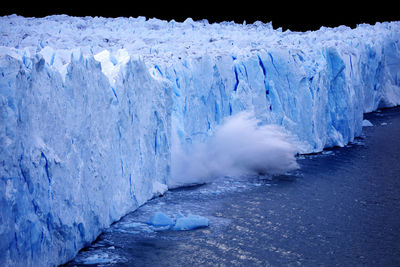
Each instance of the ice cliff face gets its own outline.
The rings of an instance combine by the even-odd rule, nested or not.
[[[71,60],[64,83],[59,73],[47,67],[44,60],[35,58],[30,63],[31,69],[27,69],[21,62],[4,55],[1,60],[1,70],[5,75],[2,85],[1,134],[2,140],[1,167],[1,231],[2,235],[1,262],[6,263],[17,262],[23,265],[39,266],[45,263],[56,265],[71,258],[78,249],[96,238],[100,231],[128,212],[133,210],[157,193],[157,184],[165,184],[169,166],[168,139],[170,128],[170,97],[164,87],[152,79],[143,63],[132,61],[125,66],[126,71],[117,87],[119,93],[114,93],[98,62],[91,58]]]
[[[111,223],[156,195],[164,192],[172,179],[172,145],[177,144],[183,147],[206,141],[226,118],[243,110],[252,111],[261,123],[281,125],[301,141],[300,152],[320,151],[325,147],[346,144],[362,133],[363,113],[400,104],[400,22],[371,25],[361,25],[354,29],[343,27],[303,33],[274,31],[270,24],[239,25],[231,23],[212,24],[187,20],[183,23],[129,18],[108,19],[55,16],[39,19],[11,16],[0,18],[0,208],[0,262],[5,265],[30,266],[53,266],[71,259],[79,249],[92,240]]]

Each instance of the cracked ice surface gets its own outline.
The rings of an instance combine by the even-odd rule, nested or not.
[[[363,113],[400,104],[400,22],[359,25],[355,30],[343,26],[302,33],[276,30],[271,25],[258,22],[250,25],[229,23],[210,24],[206,21],[196,22],[188,18],[184,23],[142,18],[80,18],[61,15],[38,19],[15,16],[0,17],[0,163],[1,242],[0,261],[8,265],[35,266],[56,265],[71,259],[80,248],[94,240],[101,231],[122,216],[167,190],[173,168],[172,147],[178,145],[182,149],[207,141],[227,118],[243,111],[251,111],[259,124],[275,124],[295,136],[301,144],[299,152],[314,152],[330,146],[343,146],[362,133]]]

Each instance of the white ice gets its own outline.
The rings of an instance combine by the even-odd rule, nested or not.
[[[368,120],[364,119],[362,122],[362,126],[365,127],[370,127],[374,125]]]

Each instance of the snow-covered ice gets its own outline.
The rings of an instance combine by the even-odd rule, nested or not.
[[[219,129],[232,117],[248,112],[253,115],[242,123],[256,122],[256,129],[271,129],[276,141],[296,140],[295,146],[285,146],[287,153],[278,154],[287,159],[288,166],[295,166],[291,158],[295,152],[318,152],[327,147],[346,145],[362,132],[363,114],[384,107],[397,106],[400,102],[400,22],[363,24],[354,29],[343,26],[302,33],[274,29],[270,23],[238,24],[228,22],[210,24],[206,21],[187,20],[183,23],[142,18],[79,18],[62,15],[43,18],[26,18],[14,15],[0,18],[0,212],[1,225],[0,261],[6,265],[37,266],[54,266],[72,259],[79,249],[95,239],[100,232],[127,213],[134,210],[151,198],[164,193],[169,185],[193,183],[193,176],[186,179],[172,177],[176,172],[182,173],[174,152],[180,151],[194,159],[189,152],[224,137],[242,139],[233,135],[221,135]],[[255,171],[263,164],[252,160],[257,155],[266,155],[254,143],[241,143],[243,148],[252,144],[254,149],[240,154],[231,149],[234,143],[225,142],[225,146],[214,145],[219,160],[228,159],[228,166],[251,166]],[[268,158],[267,171],[282,168],[280,157]],[[207,166],[222,164],[210,155],[204,154]]]

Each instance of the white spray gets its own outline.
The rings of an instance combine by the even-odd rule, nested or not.
[[[252,113],[247,112],[243,112],[231,117],[230,117],[221,125],[216,130],[214,135],[209,138],[207,142],[203,143],[193,144],[189,147],[182,147],[178,140],[174,140],[172,151],[172,167],[171,178],[168,184],[169,188],[206,182],[219,177],[228,176],[237,176],[257,174],[280,174],[300,168],[296,161],[295,155],[298,150],[296,143],[295,138],[286,132],[282,127],[275,125],[261,125]]]

